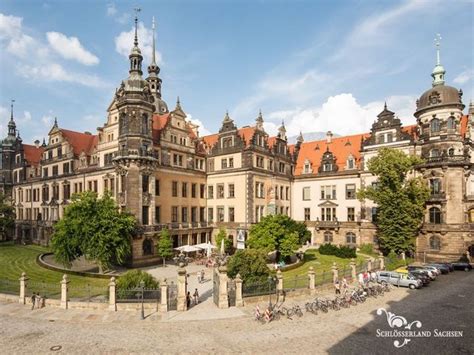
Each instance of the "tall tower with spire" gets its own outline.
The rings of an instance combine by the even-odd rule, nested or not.
[[[119,149],[114,161],[117,173],[120,177],[120,185],[118,202],[121,207],[128,210],[137,216],[138,220],[144,225],[149,224],[153,219],[151,204],[151,193],[154,188],[154,179],[149,178],[157,164],[157,160],[154,155],[152,129],[152,119],[155,108],[155,99],[150,88],[150,83],[142,77],[142,62],[143,58],[139,47],[138,30],[138,14],[141,9],[135,9],[135,33],[133,45],[129,56],[130,64],[129,77],[123,81],[115,96],[115,104],[118,110],[119,126],[119,135],[118,139]],[[131,188],[139,186],[138,191]]]
[[[434,41],[435,41],[436,50],[437,54],[437,60],[436,65],[433,70],[432,74],[431,74],[433,78],[432,86],[443,85],[445,81],[444,82],[444,77],[446,72],[440,61],[440,42],[442,38],[440,34],[437,34]]]
[[[155,102],[155,113],[163,114],[168,112],[168,108],[166,103],[162,100],[161,91],[161,87],[162,81],[159,77],[160,69],[156,62],[156,46],[155,19],[153,16],[152,27],[153,32],[152,55],[152,60],[148,68],[148,72],[149,74],[146,80],[148,81],[152,95],[154,96]]]

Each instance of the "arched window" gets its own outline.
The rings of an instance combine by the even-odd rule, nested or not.
[[[147,238],[143,242],[142,249],[143,247],[143,255],[152,255],[153,253],[153,244],[152,240]]]
[[[349,232],[347,233],[346,234],[346,243],[349,244],[356,244],[357,240],[356,241],[356,236],[353,232]]]
[[[429,209],[429,219],[430,223],[436,224],[440,224],[441,222],[441,213],[440,209],[436,207],[433,207]]]
[[[431,250],[440,250],[441,248],[441,242],[439,237],[437,236],[431,236],[429,240],[429,245]]]
[[[332,243],[333,241],[333,233],[329,231],[325,231],[324,234],[324,242],[327,243]]]
[[[440,131],[440,120],[437,118],[433,118],[430,123],[431,132],[434,133],[436,133]]]
[[[456,128],[456,124],[455,119],[453,116],[450,116],[447,120],[447,128],[450,129],[454,129]]]

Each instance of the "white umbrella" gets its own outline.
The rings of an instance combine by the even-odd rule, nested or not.
[[[177,250],[184,252],[193,252],[201,250],[195,246],[187,245],[183,245],[185,246],[181,246],[174,249]]]
[[[221,255],[224,255],[225,253],[225,248],[224,237],[221,241],[221,245],[220,250]]]
[[[213,249],[218,248],[209,242],[206,243],[202,243],[194,245],[192,246],[197,247],[203,249]]]

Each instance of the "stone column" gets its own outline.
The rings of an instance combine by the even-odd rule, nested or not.
[[[237,274],[235,279],[236,291],[236,307],[243,307],[244,303],[243,301],[242,284],[242,280],[240,274]]]
[[[352,258],[350,263],[351,273],[351,277],[353,282],[357,280],[356,269],[356,263],[354,258]]]
[[[367,260],[367,271],[370,272],[372,271],[372,259],[370,258],[368,259]]]
[[[187,275],[186,270],[183,266],[183,264],[180,264],[178,271],[177,288],[178,286],[177,307],[177,311],[186,311],[187,309],[186,294],[187,296]]]
[[[333,262],[332,268],[333,278],[333,283],[335,283],[335,282],[338,278],[338,268],[336,264],[336,262]]]
[[[161,288],[161,298],[160,311],[163,312],[167,312],[168,310],[168,301],[167,299],[168,287],[166,279],[163,279],[163,280],[160,286]]]
[[[314,292],[315,288],[315,272],[313,267],[311,266],[309,269],[308,273],[309,283],[309,288],[312,293]]]
[[[402,260],[406,260],[406,257],[405,252],[401,252],[401,254]]]
[[[277,293],[280,294],[283,292],[283,278],[282,273],[280,269],[278,269],[276,274],[277,282]]]
[[[379,257],[379,264],[380,270],[384,270],[385,268],[384,262],[384,258],[383,253],[380,253],[378,259]]]
[[[116,281],[115,277],[111,277],[109,284],[108,283],[109,289],[109,310],[114,311],[116,311],[117,310],[116,305]]]
[[[20,282],[20,286],[19,303],[21,304],[25,304],[26,302],[26,290],[28,277],[27,277],[25,272],[22,272],[21,276],[19,280]]]
[[[219,284],[219,302],[218,307],[221,308],[229,308],[228,295],[228,287],[227,283],[228,281],[227,272],[227,268],[224,266],[219,266],[218,268]]]
[[[64,274],[62,279],[60,283],[61,285],[61,298],[60,307],[63,309],[67,309],[68,307],[68,301],[67,297],[69,280],[66,274]]]

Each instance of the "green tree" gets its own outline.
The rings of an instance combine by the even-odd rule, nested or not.
[[[258,223],[250,228],[249,235],[247,242],[247,246],[252,249],[261,249],[267,253],[276,250],[278,260],[282,257],[286,259],[290,256],[307,240],[309,233],[303,223],[299,223],[293,220],[289,216],[278,214],[280,215],[269,215],[265,217]]]
[[[167,257],[168,258],[172,256],[173,256],[173,243],[169,232],[167,228],[164,228],[161,232],[158,242],[157,247],[157,253],[163,260],[163,266],[166,266],[165,262]]]
[[[66,207],[63,218],[55,225],[52,240],[52,247],[56,260],[66,266],[70,266],[73,260],[83,255],[86,259],[95,261],[98,265],[100,272],[112,264],[123,264],[131,253],[131,237],[136,229],[136,220],[134,216],[128,213],[120,212],[114,201],[109,194],[105,194],[102,198],[98,198],[96,193],[87,191],[81,194],[74,194],[70,205]]]
[[[232,251],[233,245],[232,240],[229,239],[227,235],[227,231],[223,228],[221,228],[216,236],[216,246],[220,252],[220,250],[222,242],[223,239],[224,241],[224,249],[226,253],[230,254]]]
[[[377,156],[368,161],[368,170],[377,177],[377,183],[360,190],[357,196],[361,199],[369,199],[377,203],[377,218],[376,222],[381,249],[386,253],[393,251],[397,253],[413,250],[416,236],[421,225],[426,202],[429,197],[429,190],[425,182],[420,178],[408,177],[409,173],[413,171],[416,165],[422,163],[421,159],[415,156],[408,156],[402,151],[386,148],[380,149]]]
[[[263,282],[267,282],[268,277],[271,273],[271,272],[266,263],[266,254],[263,250],[247,249],[242,250],[238,250],[229,260],[227,264],[227,273],[230,278],[235,278],[238,273],[245,283]]]
[[[117,297],[120,299],[128,298],[132,297],[136,297],[136,292],[131,293],[129,290],[139,289],[141,285],[140,284],[143,280],[144,284],[144,288],[149,289],[157,289],[159,285],[158,281],[154,277],[143,270],[135,269],[136,270],[131,270],[118,277],[117,284]]]
[[[2,237],[0,240],[4,240],[8,237],[8,233],[14,225],[15,214],[14,209],[8,202],[6,196],[2,193],[0,193],[0,233]]]

